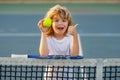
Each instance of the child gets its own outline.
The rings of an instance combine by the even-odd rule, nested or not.
[[[72,22],[72,18],[70,12],[64,7],[60,5],[56,5],[50,9],[47,13],[45,17],[46,18],[50,18],[52,20],[52,24],[51,27],[47,28],[44,27],[43,24],[44,19],[43,19],[38,22],[38,26],[41,32],[41,39],[39,51],[41,56],[56,55],[67,55],[76,56],[81,55],[82,57],[81,48],[81,47],[79,43],[79,36],[77,30],[76,30],[78,26],[78,24],[73,25]],[[48,80],[57,80],[55,79],[48,79],[46,78],[45,80],[47,79]]]

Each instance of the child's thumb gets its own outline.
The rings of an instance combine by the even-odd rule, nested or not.
[[[74,27],[77,28],[79,24],[75,24]]]

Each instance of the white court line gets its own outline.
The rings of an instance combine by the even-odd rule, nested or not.
[[[0,37],[33,37],[40,36],[40,33],[0,33]]]
[[[33,37],[40,36],[40,33],[0,33],[0,37]],[[81,33],[80,36],[87,37],[120,37],[120,33]]]
[[[85,34],[80,34],[80,36],[91,37],[120,37],[120,33],[83,33]]]

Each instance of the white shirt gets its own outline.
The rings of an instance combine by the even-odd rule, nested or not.
[[[66,37],[65,37],[61,40],[57,40],[56,38],[49,36],[51,37],[47,37],[48,48],[49,50],[49,55],[70,55],[70,48],[72,44],[72,35],[67,34]],[[82,48],[81,50],[80,38],[79,41],[80,48],[79,51],[80,49],[79,54],[80,55],[82,56]],[[78,37],[79,39],[79,36]]]
[[[72,35],[66,35],[66,37],[65,37],[61,40],[57,40],[56,38],[52,37],[47,37],[48,48],[49,50],[49,55],[70,55],[70,50],[72,43]],[[54,68],[51,64],[51,67],[49,64],[48,70],[46,67],[46,71],[44,75],[44,80],[74,80],[71,78],[73,77],[73,73],[72,73],[74,69],[73,68],[69,68],[69,70],[66,68],[58,66],[54,66]],[[78,36],[80,48],[79,55],[82,56],[82,50],[80,42],[79,35]],[[65,76],[64,77],[70,76],[69,77],[68,79],[66,78],[61,78],[61,77]],[[70,72],[68,74],[64,72],[68,72],[66,71]],[[63,71],[64,73],[62,73]],[[53,71],[55,72],[52,72]],[[60,78],[57,78],[58,77]]]

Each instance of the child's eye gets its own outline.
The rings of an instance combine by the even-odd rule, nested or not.
[[[68,20],[63,20],[61,21],[66,22]]]
[[[56,19],[55,18],[54,22],[58,22],[60,20]]]

